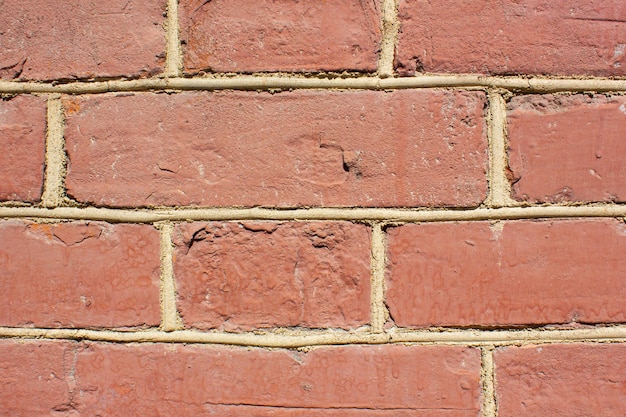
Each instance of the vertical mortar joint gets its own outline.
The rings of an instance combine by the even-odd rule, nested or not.
[[[488,177],[489,187],[489,192],[486,202],[489,207],[496,208],[520,205],[511,198],[511,185],[507,176],[508,169],[509,165],[507,152],[506,103],[501,91],[491,90],[488,93],[488,123],[487,130],[489,154],[489,173]]]
[[[481,417],[497,417],[497,407],[495,393],[495,370],[494,366],[493,355],[495,348],[494,346],[485,346],[481,348],[481,376],[482,398],[482,410]]]
[[[161,322],[160,330],[167,331],[172,331],[179,330],[183,327],[181,318],[179,317],[176,304],[176,291],[173,268],[173,247],[172,238],[174,227],[170,220],[154,224],[160,232],[160,263],[161,267],[160,288]]]
[[[389,313],[385,301],[385,277],[386,255],[386,246],[384,226],[380,223],[372,223],[371,250],[371,328],[373,333],[383,333],[385,324],[389,318]]]
[[[395,50],[399,31],[398,10],[398,5],[397,0],[383,0],[381,6],[381,21],[382,25],[381,30],[381,39],[378,66],[378,75],[384,78],[394,76],[394,70]]]
[[[65,149],[64,130],[64,113],[60,94],[52,94],[48,96],[46,114],[45,162],[44,177],[44,181],[41,202],[42,206],[49,208],[55,208],[64,205],[67,201],[65,186],[65,181],[67,166],[67,157]]]
[[[166,60],[165,77],[178,77],[182,76],[183,69],[182,58],[182,52],[179,33],[178,4],[178,0],[167,0],[167,17],[165,25],[166,47]]]

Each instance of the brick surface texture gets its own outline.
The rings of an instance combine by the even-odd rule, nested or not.
[[[586,415],[609,416],[621,415],[624,411],[626,376],[626,345],[622,343],[613,345],[587,345],[583,344],[513,347],[500,349],[495,353],[497,390],[500,415],[508,416],[521,415]]]
[[[625,266],[620,260],[622,251],[626,249],[626,226],[623,221],[609,220],[550,221],[514,221],[491,224],[487,222],[408,225],[390,230],[388,251],[389,259],[387,293],[390,312],[399,326],[426,326],[435,325],[458,326],[478,325],[485,326],[582,322],[587,323],[624,322],[626,318],[622,299],[626,295]]]
[[[10,416],[27,416],[48,415],[69,410],[71,401],[69,387],[70,373],[72,369],[74,358],[73,344],[68,342],[30,341],[17,341],[1,340],[0,346],[0,381],[3,386],[3,393],[0,397],[0,409],[3,415]]]
[[[14,201],[35,202],[40,199],[43,185],[46,116],[46,104],[44,98],[29,96],[20,96],[10,100],[0,101],[0,144],[3,150],[0,154],[0,201]]]
[[[266,71],[376,71],[380,38],[380,13],[378,0],[366,1],[341,0],[330,2],[309,0],[298,2],[287,0],[246,0],[235,2],[224,0],[181,0],[180,4],[182,37],[185,43],[184,52],[185,71],[192,73],[203,70],[251,72]]]
[[[184,93],[167,96],[148,94],[121,97],[113,95],[65,99],[67,126],[66,135],[68,155],[71,162],[67,180],[68,193],[78,201],[110,206],[191,205],[212,206],[247,206],[270,205],[291,207],[306,206],[476,206],[484,199],[486,191],[486,141],[483,114],[484,94],[431,91],[361,92],[307,92],[272,94],[263,93]]]
[[[158,416],[389,417],[626,416],[626,25],[626,3],[619,0],[434,0],[109,0],[0,0],[0,417]]]
[[[514,182],[513,195],[518,201],[547,202],[626,201],[626,171],[621,159],[626,152],[624,133],[626,126],[626,101],[623,97],[589,96],[580,95],[568,96],[549,95],[545,96],[520,96],[511,100],[508,111],[510,162]]]
[[[123,0],[111,0],[104,2],[93,0],[50,0],[43,2],[36,0],[4,0],[1,6],[0,25],[3,29],[0,35],[0,79],[44,80],[52,79],[99,78],[121,76],[137,77],[160,73],[163,67],[165,47],[163,32],[165,2],[161,0],[146,0],[139,2]]]
[[[0,324],[11,326],[33,325],[40,327],[110,327],[158,325],[160,320],[159,305],[159,257],[158,232],[150,226],[140,225],[107,225],[99,223],[79,223],[39,224],[9,221],[0,223],[0,284],[3,289],[0,298],[3,308],[0,313]]]
[[[254,410],[255,415],[294,415],[310,411],[315,415],[352,415],[356,412],[374,416],[406,415],[411,416],[473,416],[479,411],[480,354],[476,349],[459,347],[440,348],[412,346],[366,347],[362,346],[317,348],[307,353],[289,351],[222,347],[147,345],[134,347],[112,344],[69,344],[65,342],[4,342],[0,346],[3,356],[1,381],[6,383],[19,380],[21,372],[32,377],[45,372],[45,378],[37,379],[32,391],[38,400],[22,410],[32,413],[48,408],[58,412],[74,410],[82,415],[121,416],[131,414],[150,414],[241,415],[237,404],[244,404],[243,410]],[[8,385],[5,392],[14,397],[25,396],[26,392],[20,384]]]
[[[347,223],[299,223],[293,224],[257,223],[213,223],[206,225],[191,223],[177,230],[174,274],[177,280],[180,312],[187,326],[199,328],[252,329],[261,327],[292,326],[321,327],[355,327],[369,323],[370,267],[370,241],[366,226]]]
[[[399,18],[401,27],[399,36],[396,66],[400,73],[410,75],[420,72],[449,72],[456,73],[581,75],[608,76],[626,76],[626,63],[625,56],[626,34],[621,26],[626,19],[626,10],[621,0],[556,1],[536,0],[517,1],[511,0],[444,0],[440,1],[414,0],[399,0]]]

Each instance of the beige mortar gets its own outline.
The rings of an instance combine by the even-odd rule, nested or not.
[[[486,201],[488,206],[495,208],[510,206],[521,205],[511,198],[511,186],[506,174],[508,167],[506,124],[506,104],[502,94],[491,90],[488,95],[489,105],[489,110],[487,118],[488,137],[489,147],[489,174],[488,178],[489,186],[489,194]]]
[[[186,78],[159,78],[132,80],[120,80],[85,82],[80,81],[61,84],[55,83],[0,81],[0,94],[60,93],[69,94],[91,94],[111,92],[151,91],[222,90],[226,89],[243,90],[280,90],[303,89],[358,89],[381,90],[429,88],[504,89],[520,93],[587,92],[626,92],[626,79],[587,78],[583,79],[574,78],[524,77],[504,77],[475,75],[421,75],[413,77],[391,78],[354,75],[348,78],[332,76],[327,78],[319,74],[299,76],[295,75],[271,76],[266,74],[248,75],[230,75],[226,74],[208,77]]]
[[[46,127],[45,164],[44,183],[41,203],[44,207],[51,208],[62,206],[67,199],[65,193],[65,180],[67,163],[65,151],[64,130],[64,120],[63,109],[60,95],[53,94],[48,97],[47,106]]]
[[[438,329],[422,330],[392,329],[384,333],[372,333],[365,329],[350,332],[337,330],[278,329],[271,331],[258,331],[246,333],[204,332],[186,330],[167,332],[155,330],[133,331],[92,330],[86,329],[52,329],[0,327],[0,338],[57,339],[86,340],[109,342],[138,343],[143,342],[216,344],[278,348],[296,348],[314,346],[357,344],[379,344],[392,343],[430,345],[499,346],[589,342],[596,343],[626,343],[626,325],[567,330],[547,329],[509,330],[444,330]]]
[[[176,303],[176,292],[173,268],[173,247],[172,240],[173,226],[171,222],[165,221],[154,225],[160,230],[160,263],[161,267],[160,288],[161,322],[160,329],[167,332],[182,329],[183,325],[182,321],[178,314]]]
[[[371,248],[371,328],[374,333],[382,333],[384,330],[384,326],[390,316],[385,304],[385,271],[386,253],[385,234],[383,227],[379,222],[372,225]]]
[[[490,345],[481,347],[481,375],[482,397],[482,410],[481,417],[496,417],[497,413],[495,391],[495,378],[493,354],[494,346],[488,346]]]
[[[178,0],[168,0],[167,5],[167,19],[165,25],[166,49],[166,66],[165,73],[166,77],[178,77],[182,76],[183,70],[182,53],[179,36],[178,9]]]
[[[60,207],[49,209],[27,206],[0,206],[0,218],[19,218],[104,221],[111,222],[140,223],[153,223],[163,221],[217,221],[268,220],[285,221],[289,220],[362,221],[393,223],[458,221],[507,220],[553,218],[626,217],[626,205],[608,204],[583,205],[565,204],[559,205],[467,209],[463,210],[431,209],[342,208],[280,209],[254,208],[192,208],[170,209],[159,208],[151,209],[116,209],[89,207]]]
[[[397,42],[399,28],[400,24],[397,16],[398,12],[398,7],[397,0],[383,0],[381,4],[382,34],[378,65],[378,75],[383,78],[394,76],[394,68],[395,50]]]

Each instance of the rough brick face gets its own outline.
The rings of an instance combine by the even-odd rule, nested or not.
[[[3,307],[0,311],[0,326],[70,327],[108,327],[158,325],[160,320],[159,303],[159,252],[158,233],[152,226],[134,225],[109,225],[97,222],[86,223],[35,224],[16,221],[2,221],[0,227],[0,302]]]
[[[287,0],[245,0],[236,2],[225,0],[182,0],[180,6],[182,37],[185,43],[184,54],[185,69],[189,72],[204,70],[246,72],[276,70],[281,71],[375,71],[377,66],[377,55],[380,38],[380,15],[378,1],[356,1],[344,0],[325,2],[310,0],[295,2]]]
[[[152,75],[161,71],[164,58],[165,42],[163,29],[165,0],[144,0],[140,1],[112,0],[105,1],[87,0],[4,0],[0,17],[0,79],[36,79],[81,78]]]
[[[369,323],[369,300],[370,244],[367,226],[340,222],[336,223],[213,223],[206,224],[185,224],[177,228],[174,272],[177,282],[179,309],[186,326],[197,328],[222,328],[233,330],[280,326],[335,327],[355,327]]]
[[[382,416],[378,410],[389,410],[384,416],[398,415],[419,416],[477,416],[479,408],[479,352],[474,349],[458,347],[360,346],[318,348],[307,353],[277,350],[149,344],[141,346],[102,344],[89,344],[86,350],[79,353],[76,365],[76,391],[81,393],[76,406],[77,410],[86,415],[102,415],[111,416],[135,414],[187,415],[213,413],[220,415],[233,415],[235,404],[257,406],[268,415],[287,416],[298,410],[305,415],[310,408],[324,416],[341,415],[344,409],[359,409],[363,415]],[[277,414],[269,414],[274,407]]]
[[[41,197],[43,182],[46,114],[46,102],[45,98],[30,96],[19,96],[9,100],[0,100],[0,147],[2,151],[0,155],[0,201],[14,200],[28,202],[37,202]]]
[[[293,92],[277,94],[239,92],[174,94],[170,95],[140,94],[122,97],[113,95],[66,99],[67,127],[65,132],[70,163],[67,184],[68,194],[81,202],[112,206],[187,205],[222,206],[477,206],[486,196],[486,143],[483,114],[484,93],[422,90],[391,92]]]
[[[626,130],[626,99],[620,97],[579,95],[570,96],[556,95],[514,97],[508,107],[508,120],[509,158],[514,182],[513,195],[517,200],[536,202],[598,201],[626,202],[626,142],[623,135]]]
[[[599,416],[604,417],[626,415],[626,344],[610,344],[604,345],[582,344],[558,345],[514,347],[498,349],[495,354],[498,414],[503,417],[528,415],[537,416]]]
[[[587,323],[612,322],[625,322],[624,298],[626,294],[626,264],[622,255],[626,247],[626,228],[621,220],[603,220],[553,221],[512,221],[491,225],[487,222],[407,225],[389,230],[388,248],[389,261],[387,302],[396,324],[402,326],[495,326],[581,322]]]
[[[626,19],[626,11],[622,0],[594,0],[590,1],[538,0],[515,1],[511,0],[440,0],[436,1],[418,0],[399,0],[400,33],[397,50],[396,65],[401,74],[411,74],[418,72],[449,72],[503,74],[534,74],[620,76],[626,75],[626,62],[625,57],[626,33],[623,29],[623,23]]]
[[[4,416],[30,416],[59,415],[70,410],[70,372],[74,358],[72,348],[75,344],[64,342],[34,341],[0,340],[0,383],[2,387],[2,395],[0,395],[0,414]]]

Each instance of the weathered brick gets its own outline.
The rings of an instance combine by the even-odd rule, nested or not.
[[[605,417],[626,415],[626,344],[573,344],[557,345],[515,347],[501,348],[494,353],[496,368],[496,391],[499,416],[594,416]]]
[[[164,58],[165,42],[163,27],[165,0],[146,0],[135,2],[124,0],[110,0],[106,1],[86,0],[3,0],[0,18],[0,79],[54,79],[152,75],[162,70]]]
[[[399,0],[399,17],[401,25],[397,50],[396,66],[401,74],[412,74],[416,72],[447,72],[505,74],[538,74],[616,76],[626,75],[626,61],[624,56],[626,43],[626,33],[623,29],[626,13],[622,0],[596,0],[580,1],[550,0],[527,0],[523,1],[505,0],[440,0],[436,1],[418,0]]]
[[[182,38],[184,42],[184,64],[188,73],[202,70],[247,72],[256,71],[341,71],[346,70],[375,71],[377,67],[377,54],[381,38],[379,1],[355,1],[343,0],[328,2],[309,0],[295,2],[288,0],[243,0],[236,2],[225,0],[181,0],[180,7]]]
[[[626,142],[623,135],[626,130],[626,101],[624,97],[591,96],[578,94],[570,96],[556,95],[515,97],[508,106],[509,159],[513,177],[513,197],[518,200],[534,202],[604,201],[626,202]]]
[[[70,389],[71,379],[69,374],[74,358],[70,342],[27,341],[17,340],[0,340],[0,383],[2,387],[2,395],[0,395],[0,416],[28,416],[61,415],[71,409],[71,400]]]
[[[132,415],[206,415],[209,411],[222,415],[244,415],[243,411],[258,407],[265,412],[259,415],[295,415],[292,407],[307,415],[310,409],[320,415],[354,415],[354,411],[361,411],[362,415],[381,416],[381,410],[387,410],[387,415],[452,416],[477,416],[479,409],[479,390],[480,356],[477,349],[443,346],[359,346],[316,348],[307,353],[282,350],[269,351],[264,349],[149,344],[140,345],[90,344],[88,348],[79,354],[76,366],[76,408],[81,414],[111,416]],[[239,414],[232,409],[240,405]]]
[[[622,254],[626,247],[626,228],[621,220],[608,219],[604,220],[542,221],[509,221],[491,225],[487,222],[407,225],[389,230],[388,250],[389,260],[387,302],[396,324],[400,326],[487,326],[532,325],[575,322],[592,323],[625,321],[624,298],[626,294],[626,262]]]
[[[66,138],[70,164],[67,179],[68,194],[81,202],[112,206],[183,205],[228,206],[476,206],[485,198],[486,143],[483,112],[485,93],[430,90],[404,90],[389,93],[369,91],[354,92],[300,91],[277,94],[246,92],[114,95],[75,97],[65,99],[67,118]]]
[[[41,196],[43,184],[46,115],[46,100],[40,97],[28,96],[19,96],[9,100],[0,100],[0,146],[2,150],[0,154],[0,201],[15,200],[27,202],[37,202]]]
[[[369,323],[370,297],[370,247],[369,232],[367,226],[341,222],[287,223],[253,222],[249,223],[214,223],[205,224],[194,223],[178,226],[175,238],[176,245],[174,271],[177,282],[179,309],[186,326],[197,328],[223,328],[227,330],[246,330],[259,327],[290,326],[323,327],[355,327]]]
[[[86,223],[35,224],[15,221],[0,222],[0,296],[0,325],[8,326],[65,327],[106,327],[158,325],[160,320],[159,291],[159,234],[152,226],[136,225],[112,225],[98,222]]]

